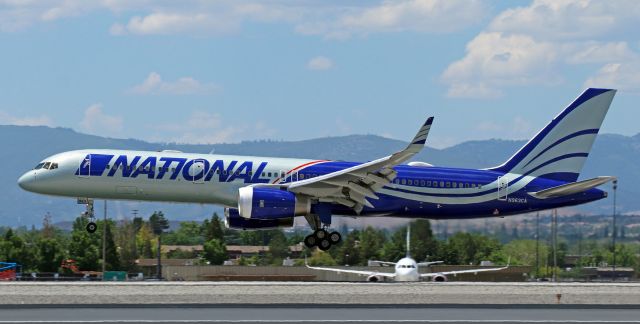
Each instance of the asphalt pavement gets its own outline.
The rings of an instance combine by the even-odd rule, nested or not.
[[[346,307],[336,306],[292,305],[283,306],[265,305],[207,305],[171,306],[158,304],[142,306],[134,305],[79,307],[75,305],[58,305],[46,307],[23,306],[3,307],[0,311],[0,323],[183,323],[223,323],[227,322],[246,323],[428,323],[615,323],[640,323],[640,307],[607,307],[597,306],[579,307],[557,306],[541,307],[537,305],[521,305],[517,306],[499,305],[486,305],[481,307],[470,305],[416,305],[405,307],[394,305],[362,305]]]

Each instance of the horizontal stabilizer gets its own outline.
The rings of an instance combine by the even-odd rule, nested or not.
[[[612,176],[601,176],[598,177],[582,181],[563,185],[543,190],[536,192],[530,192],[529,195],[539,199],[544,199],[560,197],[564,196],[578,193],[583,192],[601,185],[608,182],[617,179]]]

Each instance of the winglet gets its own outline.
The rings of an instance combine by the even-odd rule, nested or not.
[[[409,145],[406,150],[415,153],[419,152],[424,146],[432,124],[434,119],[433,115],[427,119]]]

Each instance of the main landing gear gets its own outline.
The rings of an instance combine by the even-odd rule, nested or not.
[[[332,245],[336,245],[340,242],[342,238],[340,233],[335,231],[330,233],[324,229],[318,229],[314,231],[314,233],[309,235],[305,237],[304,242],[307,247],[310,248],[317,246],[320,250],[325,251],[329,250]]]
[[[314,233],[305,237],[304,242],[307,248],[312,248],[316,246],[321,250],[326,251],[328,250],[334,245],[338,244],[342,238],[340,233],[335,231],[329,233],[327,230],[331,223],[331,216],[330,209],[326,208],[326,206],[321,206],[316,208],[318,213],[316,214],[305,215],[305,218],[314,231]]]
[[[86,229],[88,233],[95,233],[97,229],[97,225],[95,221],[94,205],[94,201],[91,199],[86,198],[88,199],[78,199],[78,204],[83,204],[86,206],[86,210],[81,215],[89,220],[89,222],[86,226]]]

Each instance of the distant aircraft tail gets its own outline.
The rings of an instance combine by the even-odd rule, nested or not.
[[[575,183],[584,164],[615,94],[617,90],[589,88],[585,91],[528,142],[507,161],[501,165],[490,169],[501,172],[528,175]]]
[[[407,226],[406,239],[406,257],[410,257],[410,228],[411,224],[410,222]]]

